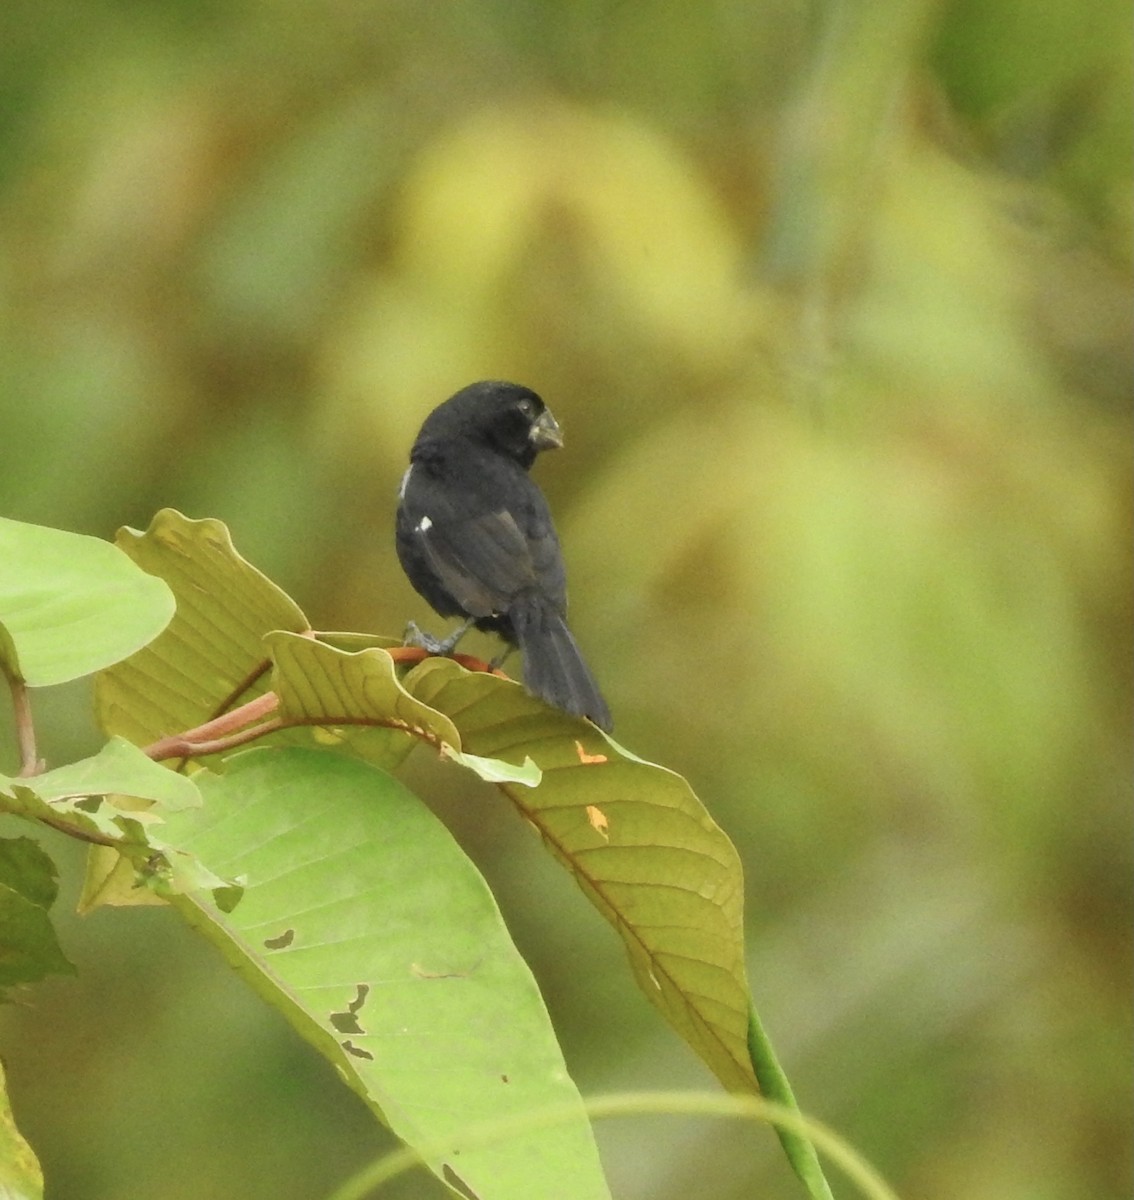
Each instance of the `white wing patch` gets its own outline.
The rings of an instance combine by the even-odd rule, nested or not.
[[[423,516],[415,527],[415,532],[422,534],[426,533],[432,526],[433,522],[428,516]]]

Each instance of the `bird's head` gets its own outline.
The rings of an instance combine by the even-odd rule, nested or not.
[[[563,441],[559,425],[543,401],[534,391],[517,384],[501,381],[481,381],[463,388],[433,411],[423,424],[418,443],[464,437],[487,445],[528,468],[541,450],[562,447]]]

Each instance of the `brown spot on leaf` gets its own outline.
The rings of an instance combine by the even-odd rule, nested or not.
[[[608,827],[608,822],[607,818],[600,808],[588,804],[585,809],[588,822],[593,829],[602,836],[605,840],[609,840]]]
[[[607,756],[601,753],[589,754],[580,741],[576,740],[574,743],[579,761],[582,765],[599,764],[609,762]]]
[[[287,929],[281,934],[275,937],[266,939],[263,944],[267,949],[276,950],[287,948],[294,941],[295,935],[295,929]]]

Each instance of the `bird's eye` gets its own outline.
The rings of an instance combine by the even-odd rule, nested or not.
[[[535,407],[533,402],[527,398],[523,398],[518,403],[519,411],[526,417],[530,419],[535,416]]]

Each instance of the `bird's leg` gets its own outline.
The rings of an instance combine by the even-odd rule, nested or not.
[[[403,644],[415,646],[425,650],[428,654],[446,656],[450,655],[460,640],[473,624],[474,618],[469,617],[444,639],[438,639],[423,631],[412,620],[408,623],[403,638]]]
[[[510,645],[506,645],[502,653],[495,657],[489,664],[490,667],[493,671],[500,670],[517,647]]]

